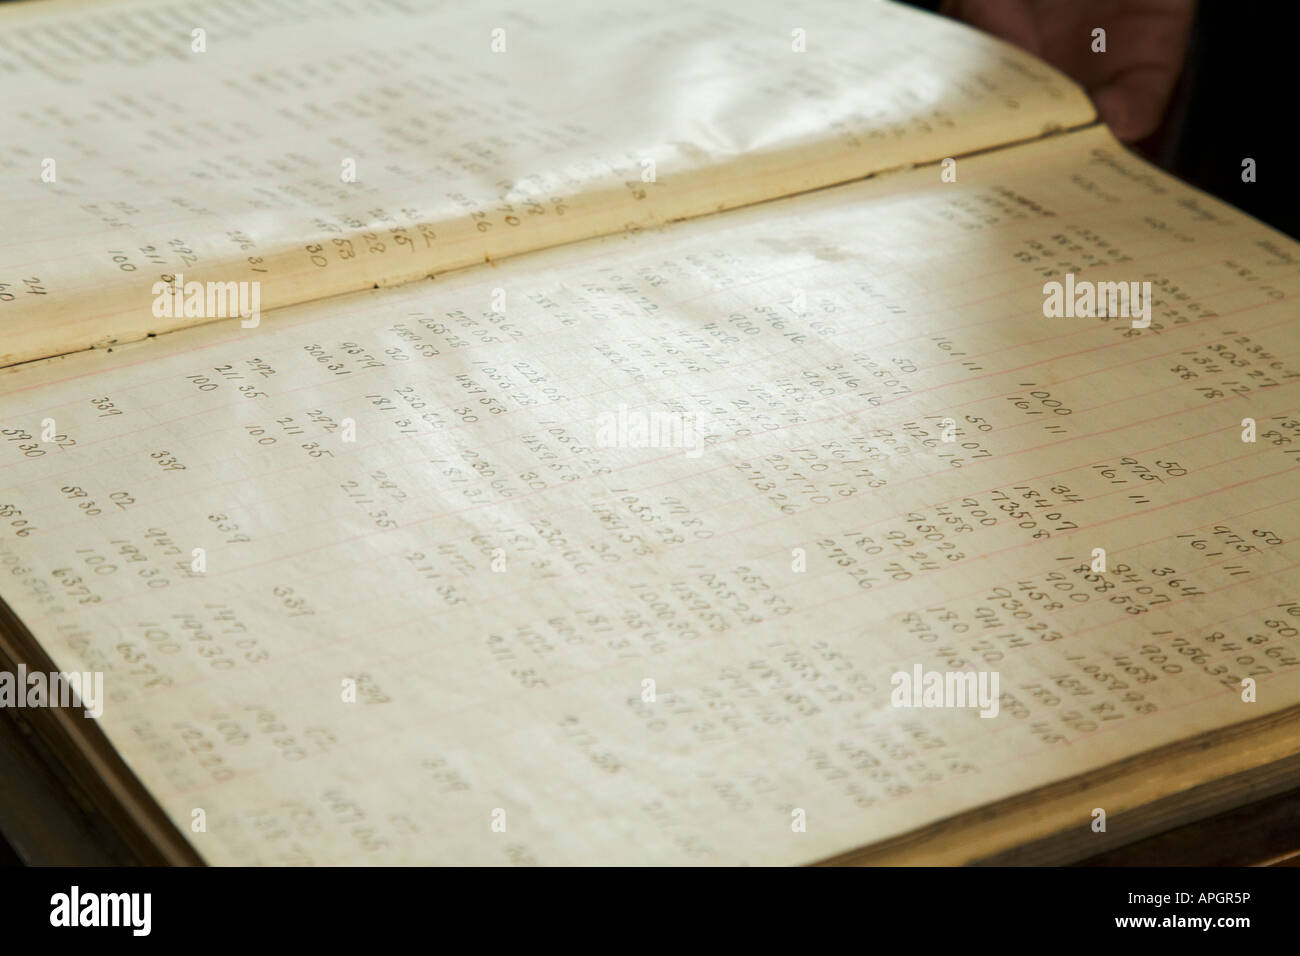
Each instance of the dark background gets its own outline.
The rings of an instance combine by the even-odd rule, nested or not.
[[[1300,49],[1296,39],[1300,21],[1300,4],[1292,0],[1200,0],[1182,77],[1172,97],[1161,128],[1149,138],[1132,146],[1149,160],[1187,182],[1218,197],[1295,238],[1300,238],[1300,205],[1287,151],[1300,144],[1297,85]],[[1241,163],[1246,156],[1257,160],[1256,183],[1241,182]],[[913,6],[937,12],[940,0],[902,0]],[[1123,38],[1108,28],[1111,44]]]

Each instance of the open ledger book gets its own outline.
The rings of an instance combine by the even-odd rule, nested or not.
[[[1295,784],[1300,774],[1300,521],[1295,478],[1300,436],[1300,245],[1150,167],[1115,142],[1073,83],[1012,47],[926,13],[866,2],[626,5],[327,4],[305,0],[207,5],[37,3],[0,11],[4,203],[0,306],[0,639],[8,670],[103,674],[102,709],[16,708],[105,819],[160,860],[230,863],[708,864],[1050,862],[1078,859]],[[1151,283],[1132,315],[1045,315],[1045,283]],[[972,701],[932,699],[933,675],[971,674]],[[211,309],[210,289],[248,293],[240,310]]]

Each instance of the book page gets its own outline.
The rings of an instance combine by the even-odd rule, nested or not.
[[[888,4],[826,0],[793,12],[774,0],[576,7],[553,0],[521,6],[498,4],[229,0],[197,7],[184,3],[8,3],[0,13],[0,112],[4,234],[0,249],[0,365],[125,341],[225,317],[253,322],[276,306],[402,281],[562,242],[643,227],[859,178],[878,171],[992,147],[1092,120],[1092,107],[1074,84],[1026,54],[952,22]],[[237,283],[229,293],[172,304],[168,289],[191,283]]]
[[[955,183],[937,165],[642,233],[594,240],[412,284],[278,310],[252,331],[228,324],[0,371],[0,592],[62,669],[104,673],[103,730],[197,850],[210,863],[811,863],[1176,741],[1278,712],[1300,702],[1300,513],[1295,506],[1300,360],[1292,302],[1300,287],[1300,248],[1291,240],[1148,167],[1095,127],[959,162]],[[1150,281],[1147,316],[1045,316],[1047,282]],[[937,706],[896,693],[914,672],[996,679],[987,700]],[[1192,786],[1195,768],[1165,786]]]

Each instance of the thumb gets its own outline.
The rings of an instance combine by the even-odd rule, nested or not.
[[[1139,140],[1153,133],[1159,125],[1172,89],[1175,77],[1167,70],[1152,67],[1129,70],[1090,92],[1100,118],[1107,124],[1121,141],[1128,142]]]

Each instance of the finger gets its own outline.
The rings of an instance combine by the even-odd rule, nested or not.
[[[1178,74],[1167,66],[1146,66],[1128,69],[1107,80],[1104,84],[1089,91],[1100,117],[1121,141],[1132,142],[1152,134],[1159,126]]]

